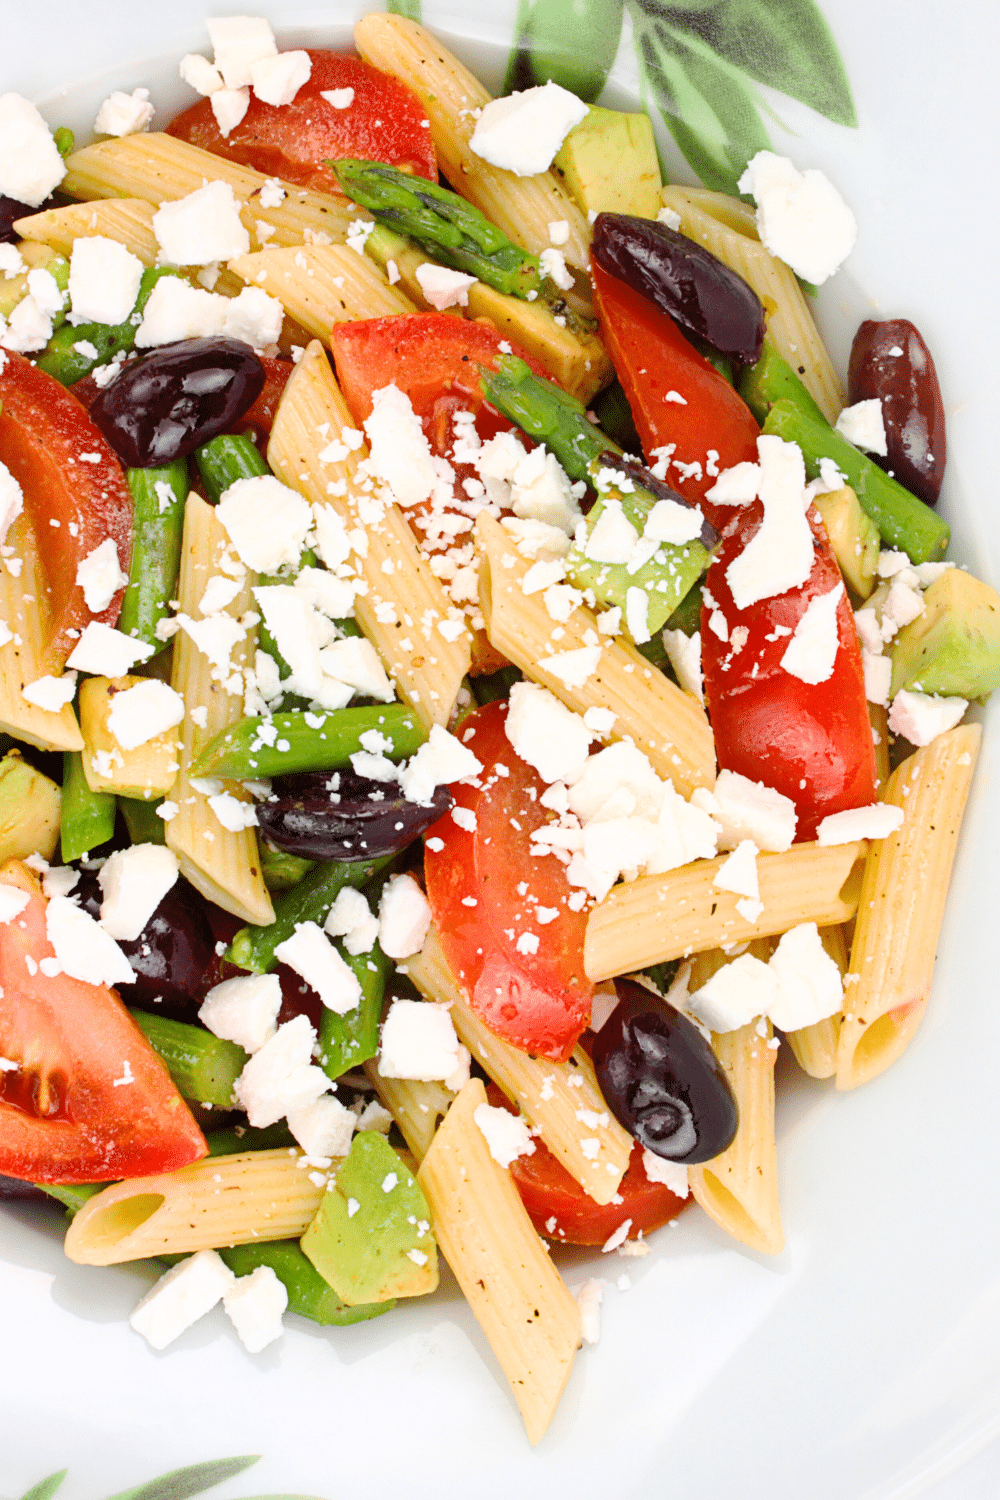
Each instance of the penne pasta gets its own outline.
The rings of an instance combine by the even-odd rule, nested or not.
[[[416,93],[427,112],[441,171],[446,180],[516,243],[536,254],[549,247],[548,222],[566,220],[570,236],[562,248],[567,262],[585,273],[589,268],[589,225],[552,170],[524,178],[493,166],[470,150],[469,141],[475,128],[474,112],[491,100],[483,86],[436,37],[419,24],[400,15],[371,14],[355,24],[354,41],[363,59],[396,77]]]
[[[74,241],[80,237],[103,236],[121,243],[148,267],[155,265],[158,254],[158,244],[151,224],[157,206],[143,198],[113,199],[101,201],[71,204],[60,208],[46,210],[19,220],[14,226],[17,233],[23,237],[42,242],[67,257],[71,255]]]
[[[540,594],[525,595],[520,584],[530,564],[519,556],[500,523],[483,511],[476,521],[476,539],[480,557],[480,603],[491,643],[535,681],[550,690],[570,708],[583,715],[591,707],[610,708],[617,718],[609,739],[633,738],[660,776],[669,778],[685,798],[698,786],[712,787],[715,779],[714,741],[707,717],[698,703],[657,670],[629,643],[598,634],[596,617],[586,608],[576,608],[553,641],[553,625]],[[542,662],[547,656],[601,644],[600,663],[581,687],[571,688]]]
[[[379,1072],[374,1059],[363,1064],[364,1071],[384,1107],[389,1110],[400,1129],[417,1164],[421,1163],[431,1143],[439,1122],[446,1114],[455,1096],[443,1083],[389,1078],[384,1078]]]
[[[748,922],[737,910],[738,896],[714,886],[715,875],[729,855],[694,862],[661,875],[647,876],[615,887],[591,912],[587,927],[584,959],[587,976],[596,981],[708,950],[785,932],[801,922],[816,921],[821,927],[848,920],[857,911],[866,844],[862,842],[826,847],[813,843],[795,845],[784,853],[758,855],[757,866],[760,898],[765,908],[755,923]]]
[[[842,1016],[838,1013],[804,1028],[786,1033],[786,1039],[802,1069],[810,1076],[821,1079],[833,1076],[836,1071],[837,1048]],[[842,975],[847,972],[849,950],[845,925],[820,928],[820,936],[826,951],[837,963]]]
[[[739,200],[705,189],[671,185],[662,189],[662,202],[681,216],[681,231],[727,264],[748,282],[766,307],[768,336],[781,356],[794,368],[828,420],[833,424],[845,404],[843,387],[818,333],[806,299],[792,270],[766,250],[759,240],[753,209]]]
[[[434,1233],[439,1246],[494,1351],[520,1408],[530,1443],[537,1443],[548,1427],[567,1381],[581,1336],[580,1310],[555,1268],[526,1211],[508,1173],[495,1162],[473,1116],[486,1099],[483,1083],[474,1078],[461,1090],[438,1131],[416,1177],[432,1210]]]
[[[246,922],[267,924],[274,920],[273,905],[263,880],[256,836],[253,827],[234,832],[224,828],[210,806],[206,792],[193,788],[187,772],[204,747],[228,725],[242,717],[243,705],[242,668],[252,660],[254,633],[250,628],[231,654],[232,676],[226,683],[216,679],[221,675],[182,629],[175,637],[171,686],[184,698],[185,716],[180,727],[180,769],[170,795],[178,810],[166,826],[166,843],[178,857],[182,874],[209,899]],[[194,493],[186,502],[178,595],[181,612],[196,620],[201,618],[200,600],[210,577],[216,574],[229,542],[213,508]],[[241,589],[224,612],[236,619],[252,608],[254,575],[246,573]],[[205,708],[200,725],[193,720],[191,709]],[[247,797],[238,784],[231,789],[242,798]]]
[[[891,772],[889,752],[888,710],[881,705],[868,703],[869,720],[871,724],[876,764],[876,790],[880,791],[888,781]]]
[[[177,730],[168,730],[132,750],[123,749],[108,726],[108,719],[115,694],[135,686],[146,679],[138,676],[126,676],[121,678],[92,677],[84,679],[79,688],[80,724],[84,742],[82,765],[88,787],[95,792],[108,792],[132,798],[145,799],[164,796],[171,790],[179,770]]]
[[[872,845],[865,868],[848,975],[845,980],[845,1014],[838,1045],[837,1088],[850,1089],[882,1072],[904,1050],[921,1023],[930,995],[936,951],[960,829],[983,733],[979,724],[966,724],[940,735],[896,768],[883,791],[882,802],[904,809],[904,821],[896,832]]]
[[[546,1146],[598,1204],[611,1202],[628,1167],[633,1140],[607,1111],[588,1053],[579,1045],[567,1062],[561,1064],[535,1058],[503,1041],[475,1016],[446,961],[438,936],[432,925],[420,953],[406,962],[407,973],[426,999],[448,1004],[457,1033],[476,1061],[539,1130]]]
[[[80,1264],[108,1265],[167,1254],[179,1254],[246,1243],[300,1237],[312,1222],[326,1189],[326,1181],[317,1186],[298,1162],[302,1154],[294,1147],[206,1158],[175,1172],[113,1184],[90,1199],[74,1217],[66,1234],[65,1251],[70,1260]]]
[[[22,518],[12,526],[8,539],[22,561],[19,576],[15,576],[7,563],[0,565],[0,618],[12,633],[12,638],[0,647],[0,729],[38,748],[59,751],[83,750],[83,740],[73,707],[69,703],[57,712],[43,709],[23,698],[23,688],[49,673],[53,667],[45,659],[45,638],[49,634],[47,614],[44,604],[45,586],[34,542],[24,544],[29,535],[27,518]]]
[[[354,470],[367,451],[360,447],[343,462],[326,462],[321,456],[333,437],[354,424],[321,344],[311,343],[288,382],[272,428],[267,458],[278,477],[316,505],[332,505],[363,544],[352,553],[352,562],[365,588],[354,604],[357,622],[376,648],[401,697],[426,724],[447,724],[470,661],[471,637],[418,548],[412,529],[396,505],[384,505],[354,488]],[[346,489],[344,496],[329,493],[342,483]]]
[[[252,285],[260,287],[280,301],[288,314],[314,337],[328,339],[333,324],[415,312],[415,305],[377,270],[373,262],[346,245],[307,246],[296,248],[269,249],[230,260],[228,269]]]

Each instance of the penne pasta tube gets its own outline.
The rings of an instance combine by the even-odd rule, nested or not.
[[[672,185],[662,189],[662,202],[681,216],[681,231],[723,261],[747,281],[766,307],[768,335],[778,352],[796,371],[828,420],[833,424],[845,404],[843,388],[818,333],[806,299],[792,270],[769,252],[759,241],[753,209],[739,200],[710,190]]]
[[[888,781],[891,772],[889,752],[888,710],[881,705],[868,703],[869,720],[871,724],[876,764],[876,792],[880,791]]]
[[[581,1336],[580,1310],[555,1268],[531,1222],[509,1174],[494,1159],[473,1116],[486,1099],[483,1083],[474,1078],[461,1090],[438,1131],[416,1177],[432,1210],[434,1234],[441,1250],[483,1330],[511,1386],[532,1445],[545,1434],[567,1381]]]
[[[92,1197],[74,1217],[66,1234],[65,1251],[70,1260],[80,1264],[106,1265],[169,1254],[178,1254],[247,1243],[300,1237],[312,1222],[326,1189],[326,1181],[318,1187],[298,1164],[302,1153],[292,1147],[273,1150],[205,1158],[176,1172],[116,1183]]]
[[[608,1112],[588,1054],[579,1045],[567,1062],[560,1064],[530,1056],[500,1039],[473,1013],[445,958],[438,936],[432,925],[420,954],[407,960],[406,971],[426,999],[449,1004],[456,1032],[476,1060],[540,1132],[546,1146],[598,1204],[611,1202],[628,1166],[633,1140]]]
[[[51,667],[45,660],[45,639],[49,632],[45,604],[45,585],[36,549],[25,517],[14,523],[7,538],[22,560],[20,575],[15,577],[7,563],[0,565],[0,618],[13,635],[0,649],[0,729],[40,749],[63,751],[83,750],[83,740],[72,704],[67,704],[56,713],[42,708],[23,698],[23,688],[50,673]]]
[[[288,314],[314,337],[328,339],[333,324],[415,312],[416,308],[406,295],[390,284],[370,260],[346,245],[307,246],[296,248],[269,249],[230,260],[229,270],[278,299]]]
[[[322,452],[343,429],[355,426],[321,344],[311,343],[289,380],[274,420],[267,457],[277,477],[315,504],[332,506],[361,543],[350,556],[364,589],[355,602],[356,621],[377,650],[401,697],[426,724],[447,724],[471,657],[471,637],[419,549],[411,528],[397,505],[385,505],[354,487],[354,472],[367,450],[361,447],[342,461],[326,462]],[[345,494],[330,493],[343,485]]]
[[[130,198],[71,204],[32,215],[15,222],[15,231],[23,237],[42,242],[67,257],[71,254],[74,241],[79,237],[102,236],[121,243],[148,267],[155,265],[158,254],[158,244],[151,224],[157,206],[143,198]]]
[[[589,271],[589,226],[574,201],[551,170],[525,178],[493,166],[470,150],[469,141],[477,124],[473,113],[491,100],[483,86],[436,37],[419,24],[400,15],[374,14],[363,17],[354,28],[355,43],[363,59],[398,78],[417,94],[426,110],[443,177],[516,243],[536,254],[549,247],[548,222],[566,220],[570,237],[562,249],[568,263],[584,272]]]
[[[808,1075],[819,1079],[832,1077],[836,1071],[836,1058],[842,1015],[838,1013],[804,1028],[786,1033],[786,1039],[798,1063]],[[847,972],[849,952],[845,925],[820,928],[820,936],[825,950],[837,963],[842,975]]]
[[[391,1114],[402,1132],[417,1165],[421,1163],[431,1143],[439,1122],[446,1114],[455,1096],[443,1083],[381,1077],[374,1059],[363,1063],[363,1068],[381,1103]]]
[[[905,1048],[920,1025],[930,996],[936,951],[960,829],[983,733],[979,724],[964,724],[940,736],[899,765],[890,778],[880,800],[904,810],[904,823],[886,839],[873,843],[865,868],[848,974],[845,979],[845,1015],[838,1042],[837,1089],[853,1088],[882,1072]]]
[[[866,846],[865,842],[823,847],[814,843],[795,845],[784,853],[758,855],[757,867],[760,896],[765,908],[755,923],[748,922],[735,908],[739,897],[714,885],[716,873],[729,855],[694,862],[661,875],[647,876],[614,887],[603,901],[592,909],[587,926],[584,958],[586,975],[596,981],[704,951],[783,932],[800,923],[814,921],[821,927],[845,921],[857,911]]]
[[[205,897],[246,922],[266,924],[274,921],[273,906],[262,876],[256,835],[253,827],[234,832],[224,827],[210,806],[206,792],[193,788],[187,772],[207,744],[243,714],[242,668],[252,660],[254,634],[251,628],[231,651],[231,679],[221,683],[218,672],[183,629],[178,631],[174,641],[171,686],[184,697],[185,715],[177,733],[181,744],[180,769],[170,795],[178,810],[166,826],[166,843],[178,857],[181,872]],[[216,574],[229,542],[213,508],[195,493],[186,502],[178,595],[181,611],[193,619],[202,619],[200,601],[209,579]],[[245,574],[241,589],[224,612],[236,620],[252,608],[253,574]],[[243,799],[246,795],[237,784],[231,789]],[[191,710],[203,710],[196,724]]]
[[[177,730],[167,730],[133,749],[123,749],[109,727],[108,720],[115,695],[139,684],[146,679],[139,676],[126,676],[121,678],[93,677],[84,679],[79,688],[80,724],[84,742],[82,761],[84,776],[91,791],[113,793],[127,797],[141,799],[164,796],[171,790],[179,770]]]
[[[698,702],[657,670],[629,643],[598,634],[596,617],[587,609],[577,607],[553,640],[554,625],[539,594],[525,595],[521,585],[530,564],[518,554],[500,523],[483,511],[476,521],[476,541],[480,556],[480,603],[491,643],[535,681],[550,690],[570,708],[583,715],[591,707],[610,708],[617,717],[609,739],[633,738],[660,776],[670,779],[685,798],[698,786],[712,787],[715,779],[714,741],[707,717]],[[601,646],[599,662],[581,687],[570,687],[544,660],[560,653]]]

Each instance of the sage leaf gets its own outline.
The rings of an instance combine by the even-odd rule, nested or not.
[[[35,1485],[23,1496],[21,1500],[50,1500],[60,1486],[68,1471],[64,1469],[40,1481]]]
[[[603,90],[619,47],[624,13],[624,0],[520,0],[514,29],[514,47],[510,55],[502,93],[506,94],[534,87],[550,80],[575,93],[586,102],[593,102]]]
[[[139,1486],[111,1497],[110,1500],[185,1500],[240,1474],[260,1460],[260,1454],[208,1461],[173,1471]]]

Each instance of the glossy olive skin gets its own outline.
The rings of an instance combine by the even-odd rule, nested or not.
[[[631,980],[615,980],[619,1003],[597,1035],[592,1056],[602,1094],[615,1117],[645,1148],[666,1159],[692,1165],[711,1160],[730,1145],[738,1126],[738,1108],[724,1072],[708,1043],[691,1021],[660,997]]]
[[[187,455],[214,437],[229,430],[257,399],[265,383],[265,368],[248,344],[231,338],[216,337],[188,340],[165,346],[125,366],[120,375],[97,396],[90,407],[90,415],[127,469],[160,466]]]
[[[599,213],[593,225],[592,256],[603,269],[650,300],[681,327],[701,338],[721,353],[751,364],[760,359],[765,329],[765,314],[761,301],[745,281],[696,242],[656,221],[614,213]]]
[[[0,195],[0,243],[15,243],[19,238],[13,227],[17,220],[44,212],[55,205],[55,200],[51,197],[36,208],[4,195]]]
[[[925,503],[934,506],[940,493],[946,461],[946,429],[944,408],[933,359],[918,329],[905,318],[881,321],[867,320],[860,325],[853,342],[849,365],[849,403],[880,397],[887,444],[887,457],[869,453],[869,457]]]
[[[197,1011],[208,989],[217,982],[215,946],[203,898],[181,877],[158,905],[138,940],[118,942],[136,974],[135,985],[124,987],[123,999],[130,1005],[178,1021],[196,1022]],[[84,872],[74,894],[79,894],[81,907],[97,920],[103,897],[95,874]]]
[[[13,1201],[43,1203],[54,1203],[51,1196],[27,1181],[0,1175],[0,1201]]]
[[[445,785],[436,789],[431,803],[425,807],[406,800],[395,783],[382,783],[343,769],[340,773],[310,772],[278,778],[272,784],[272,800],[258,803],[256,811],[261,834],[282,851],[313,859],[356,862],[392,854],[406,847],[452,807],[454,800]]]

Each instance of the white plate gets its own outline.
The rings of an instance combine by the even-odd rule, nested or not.
[[[221,1311],[212,1314],[162,1355],[153,1354],[125,1323],[150,1276],[141,1270],[76,1268],[62,1257],[57,1223],[20,1209],[0,1212],[2,1490],[11,1496],[65,1465],[63,1500],[95,1500],[180,1465],[241,1452],[265,1455],[252,1472],[216,1491],[220,1499],[274,1491],[434,1500],[471,1492],[480,1500],[596,1500],[671,1492],[697,1500],[887,1500],[915,1496],[986,1442],[1000,1421],[1000,1223],[997,1205],[996,1057],[1000,1055],[994,854],[1000,843],[997,739],[988,733],[959,854],[930,1014],[906,1056],[882,1079],[847,1097],[804,1079],[782,1057],[779,1147],[787,1250],[774,1260],[743,1252],[694,1209],[642,1261],[568,1253],[566,1277],[631,1275],[629,1292],[608,1291],[601,1344],[582,1351],[549,1436],[532,1452],[490,1351],[454,1287],[374,1323],[324,1331],[293,1317],[281,1344],[255,1359],[244,1354]],[[842,365],[859,314],[912,316],[933,348],[950,418],[948,475],[942,509],[954,527],[953,555],[994,584],[998,581],[993,446],[999,396],[997,368],[995,63],[1000,24],[993,0],[824,0],[857,100],[860,129],[850,132],[781,97],[768,95],[792,133],[772,124],[775,147],[832,175],[856,211],[861,235],[848,267],[822,292],[820,320]],[[192,97],[176,82],[177,58],[208,46],[195,0],[154,7],[125,0],[55,0],[29,7],[2,0],[7,41],[0,82],[45,102],[48,118],[86,132],[108,88],[149,85],[164,117]],[[514,19],[513,0],[427,5],[423,8],[496,86]],[[285,45],[346,42],[355,7],[274,3],[266,7]],[[623,103],[636,73],[626,44],[608,99]],[[705,0],[706,12],[778,10],[769,0]]]

